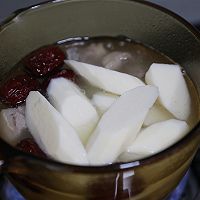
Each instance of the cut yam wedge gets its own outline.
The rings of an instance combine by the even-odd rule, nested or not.
[[[173,119],[175,117],[161,105],[157,103],[155,103],[149,111],[144,121],[143,127],[144,126],[148,126],[158,122],[165,121],[169,119]]]
[[[140,131],[138,135],[131,145],[127,147],[126,153],[123,155],[124,159],[134,160],[143,158],[154,155],[155,154],[162,151],[167,148],[174,144],[181,139],[188,133],[190,129],[188,125],[185,121],[182,121],[174,119],[170,119],[165,121],[156,123]],[[122,155],[121,158],[122,160]]]
[[[118,100],[119,96],[109,93],[100,91],[93,94],[91,101],[93,105],[94,105],[98,112],[100,116],[102,116],[116,100],[117,98]]]
[[[53,106],[58,110],[67,121],[71,124],[78,134],[84,145],[87,141],[91,133],[94,129],[96,126],[99,119],[98,113],[97,112],[95,108],[90,101],[80,90],[77,85],[72,82],[69,80],[62,78],[55,78],[57,79],[52,79],[47,89],[47,93],[50,101]]]
[[[91,84],[94,86],[104,90],[115,94],[120,95],[129,90],[135,88],[139,86],[143,86],[145,85],[141,80],[136,77],[123,73],[111,70],[101,67],[76,61],[72,60],[65,60],[65,63],[73,69],[76,73],[80,75],[84,78]]]
[[[159,88],[159,97],[158,99],[161,104],[178,119],[186,121],[189,117],[191,112],[191,100],[187,85],[180,68],[178,65],[163,64],[159,64],[154,63],[150,67],[145,76],[145,80],[147,84],[152,85],[153,85]]]
[[[114,162],[119,155],[124,151],[127,144],[136,137],[141,127],[149,109],[153,105],[156,100],[158,96],[158,91],[156,87],[150,86],[142,86],[131,90],[125,93],[115,101],[109,109],[102,117],[99,122],[86,147],[88,153],[88,157],[89,161],[92,165],[103,165],[108,164]]]
[[[66,163],[70,163],[80,165],[88,165],[87,155],[85,150],[77,134],[74,129],[50,103],[37,91],[33,91],[29,93],[29,94],[26,100],[26,107],[25,114],[27,125],[32,135],[42,150],[50,157],[58,161]]]

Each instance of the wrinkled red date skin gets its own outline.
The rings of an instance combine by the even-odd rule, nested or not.
[[[10,79],[0,87],[0,94],[2,102],[7,104],[11,106],[16,106],[24,102],[30,91],[39,89],[39,85],[38,81],[27,75],[19,75],[15,77]]]
[[[29,138],[25,138],[27,139],[24,139],[18,143],[16,147],[20,150],[25,152],[28,153],[29,153],[42,158],[46,158],[47,157],[45,153],[42,151],[34,140],[35,139]]]
[[[74,82],[76,82],[76,80],[77,76],[73,70],[68,69],[64,69],[62,70],[53,76],[52,78],[56,78],[61,77],[68,79]]]
[[[43,86],[44,90],[46,90],[46,88],[47,88],[49,84],[52,79],[62,77],[70,80],[74,82],[78,81],[77,80],[77,76],[74,72],[73,70],[68,69],[64,69],[60,71],[50,77],[46,80],[44,81]]]
[[[57,69],[62,66],[64,62],[65,56],[64,52],[58,47],[56,46],[49,46],[41,48],[37,50],[36,50],[24,58],[23,62],[26,67],[27,68],[36,76],[41,77],[47,75],[52,72],[52,71]]]

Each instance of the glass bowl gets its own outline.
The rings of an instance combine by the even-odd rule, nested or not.
[[[154,48],[163,53],[184,67],[190,77],[193,81],[198,91],[200,90],[200,37],[198,32],[188,23],[173,13],[165,9],[150,3],[141,1],[113,0],[57,0],[28,8],[15,13],[2,24],[0,28],[0,76],[3,77],[20,59],[33,50],[41,46],[72,37],[87,36],[113,36],[124,35]],[[18,151],[13,148],[1,140],[0,141],[1,172],[5,174],[23,195],[26,199],[33,200],[69,200],[74,199],[81,200],[85,199],[92,200],[129,199],[140,200],[144,199],[151,200],[160,200],[167,196],[175,187],[186,172],[199,146],[200,138],[200,127],[199,123],[187,136],[177,143],[164,151],[149,158],[134,162],[118,163],[100,167],[83,167],[64,164],[53,161],[38,158]]]

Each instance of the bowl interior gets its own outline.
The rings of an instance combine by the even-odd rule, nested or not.
[[[67,38],[85,36],[93,37],[100,36],[113,36],[124,35],[132,39],[143,43],[163,53],[176,62],[183,66],[194,83],[200,93],[200,37],[197,31],[190,25],[182,19],[171,12],[147,2],[139,0],[132,1],[124,0],[65,0],[57,1],[32,7],[19,13],[14,14],[9,20],[0,27],[0,78],[3,78],[7,72],[29,52],[44,45],[50,44]],[[0,139],[0,157],[2,152],[9,156],[6,164],[2,170],[7,173],[12,181],[22,194],[30,200],[40,199],[44,200],[57,199],[61,200],[70,199],[125,199],[134,196],[134,199],[151,199],[158,200],[162,199],[174,188],[186,171],[198,147],[200,140],[200,127],[198,124],[186,137],[171,147],[160,153],[152,157],[136,162],[109,165],[105,167],[82,167],[64,164],[53,161],[41,159],[14,150]]]
[[[16,15],[7,23],[3,24],[0,28],[0,69],[2,77],[23,57],[28,53],[41,46],[53,43],[67,38],[85,36],[93,37],[100,36],[116,36],[123,35],[150,46],[163,53],[185,68],[187,72],[196,86],[197,90],[200,91],[200,38],[198,33],[186,22],[174,14],[157,6],[139,1],[104,0],[100,1],[96,0],[91,1],[72,0],[70,1],[56,1],[32,7]],[[127,167],[117,165],[117,169]],[[130,163],[129,167],[136,165]]]

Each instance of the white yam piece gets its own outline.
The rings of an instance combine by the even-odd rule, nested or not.
[[[77,134],[74,129],[50,103],[37,91],[31,91],[28,96],[26,100],[26,107],[25,114],[27,125],[32,135],[42,150],[50,157],[61,162],[74,164],[81,165],[88,165],[87,155],[85,150]]]
[[[131,89],[133,89],[139,86],[144,86],[145,84],[139,79],[138,78],[131,75],[111,70],[93,65],[75,61],[73,60],[65,60],[65,63],[73,69],[76,73],[80,75],[84,78],[91,84],[94,86],[104,90],[115,94],[120,95],[127,91]]]
[[[147,84],[153,85],[158,87],[159,89],[159,97],[158,99],[161,104],[178,119],[187,121],[188,118],[191,112],[191,100],[187,85],[180,68],[178,65],[163,64],[159,64],[154,63],[150,67],[145,76],[145,80]]]
[[[93,165],[103,165],[108,164],[114,162],[119,155],[125,150],[125,147],[129,141],[135,138],[141,127],[148,111],[150,107],[154,104],[158,96],[158,91],[156,87],[150,86],[142,86],[131,90],[125,93],[114,102],[107,112],[103,115],[98,124],[95,130],[91,136],[87,145],[86,148],[87,149],[89,162]]]
[[[91,100],[92,104],[94,105],[98,112],[101,117],[109,108],[119,97],[120,96],[109,93],[101,91],[94,93]]]
[[[73,82],[64,78],[55,78],[57,79],[52,79],[47,89],[47,93],[50,101],[53,106],[58,110],[67,121],[71,124],[78,134],[80,138],[84,145],[86,143],[91,133],[96,126],[99,119],[98,113],[97,112],[95,108],[90,101],[80,90],[77,85],[73,83]]]

